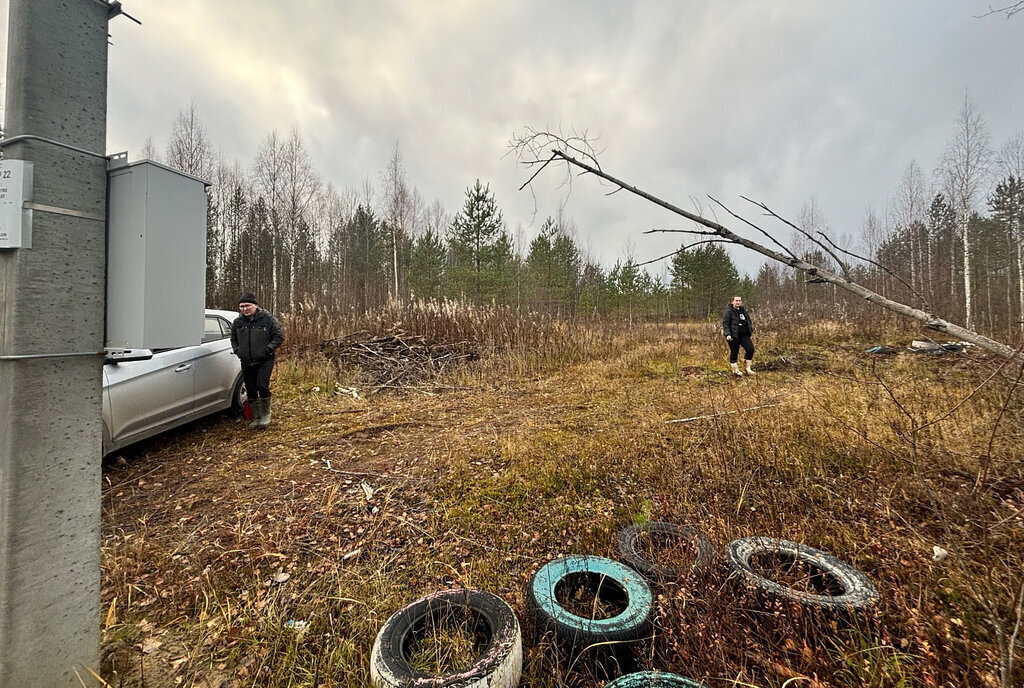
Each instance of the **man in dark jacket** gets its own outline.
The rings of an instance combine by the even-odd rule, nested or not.
[[[263,428],[270,424],[271,416],[271,402],[270,381],[276,349],[280,347],[284,340],[283,328],[271,313],[258,307],[256,297],[251,293],[244,293],[239,300],[238,307],[241,314],[231,325],[231,341],[233,353],[240,359],[243,379],[249,403],[253,411],[253,420],[249,428]]]
[[[733,374],[742,377],[743,373],[738,366],[738,352],[741,345],[744,349],[746,370],[746,374],[751,375],[755,374],[752,368],[752,361],[754,353],[754,348],[751,338],[753,327],[750,315],[742,304],[742,297],[734,296],[723,314],[722,320],[723,326],[723,333],[730,347],[730,363]]]

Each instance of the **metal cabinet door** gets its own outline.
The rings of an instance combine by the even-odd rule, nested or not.
[[[112,441],[117,442],[145,437],[182,422],[192,413],[194,393],[194,357],[200,347],[184,347],[155,353],[151,360],[120,363],[107,366],[107,374],[111,425],[110,430]]]

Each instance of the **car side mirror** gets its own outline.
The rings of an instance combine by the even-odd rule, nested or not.
[[[107,349],[105,352],[105,364],[112,364],[133,361],[150,360],[153,356],[153,352],[149,349]]]

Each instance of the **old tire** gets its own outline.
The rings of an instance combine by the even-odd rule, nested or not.
[[[702,684],[674,674],[655,671],[644,671],[625,675],[605,684],[604,688],[705,688]]]
[[[457,589],[437,592],[415,601],[401,609],[388,619],[376,637],[371,653],[370,681],[377,688],[419,687],[442,688],[515,688],[518,684],[522,669],[522,639],[519,623],[511,607],[500,598],[487,592]],[[442,625],[445,619],[453,610],[471,619],[482,650],[480,655],[468,666],[440,677],[417,672],[409,663],[409,649],[432,626]]]
[[[714,546],[708,538],[693,527],[657,521],[641,525],[631,525],[619,531],[616,541],[617,550],[622,561],[653,580],[671,580],[683,578],[690,574],[707,570],[714,562],[717,556]],[[688,543],[695,553],[694,562],[690,567],[681,567],[661,566],[645,558],[640,554],[638,544],[642,537],[680,540]]]
[[[736,539],[727,546],[726,561],[733,574],[750,587],[755,588],[771,597],[825,610],[845,611],[857,611],[872,606],[878,600],[878,591],[866,575],[848,564],[827,553],[802,544],[786,540],[758,536]],[[760,554],[774,556],[802,564],[818,573],[825,587],[834,588],[836,594],[817,594],[793,589],[764,577],[752,570],[751,559]]]
[[[530,601],[535,614],[538,633],[553,632],[556,640],[565,647],[580,650],[593,645],[605,643],[629,645],[646,636],[649,630],[653,598],[650,587],[640,574],[621,563],[603,557],[574,555],[554,560],[540,568],[532,578],[529,591]],[[599,590],[604,589],[611,594],[625,596],[625,607],[622,612],[604,619],[594,619],[576,615],[561,605],[556,597],[561,585],[579,576],[592,578],[598,581]]]

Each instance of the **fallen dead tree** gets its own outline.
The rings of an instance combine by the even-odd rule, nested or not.
[[[523,136],[513,139],[511,146],[522,165],[540,167],[520,189],[526,188],[551,162],[562,162],[570,169],[575,166],[583,174],[591,174],[617,187],[611,193],[625,190],[707,229],[655,229],[644,233],[673,232],[705,237],[684,248],[706,243],[727,243],[745,247],[806,274],[808,282],[831,284],[886,309],[919,321],[930,329],[947,334],[1009,359],[1022,360],[1020,350],[948,321],[930,312],[930,307],[922,302],[923,308],[914,307],[888,298],[861,285],[851,279],[849,266],[838,254],[864,259],[839,247],[820,231],[819,239],[779,216],[761,202],[749,201],[761,210],[798,231],[831,256],[841,268],[841,275],[799,258],[758,225],[738,215],[716,199],[709,197],[736,220],[757,230],[781,250],[776,250],[741,236],[719,223],[665,201],[603,171],[586,134],[564,137],[553,133],[529,129]],[[571,184],[572,176],[567,172],[567,181]]]
[[[411,386],[426,379],[434,378],[445,371],[463,363],[479,359],[479,352],[471,342],[444,343],[398,331],[376,336],[363,331],[349,334],[336,339],[325,340],[320,343],[319,349],[332,363],[340,375],[355,372],[363,376],[370,385],[381,388]]]

